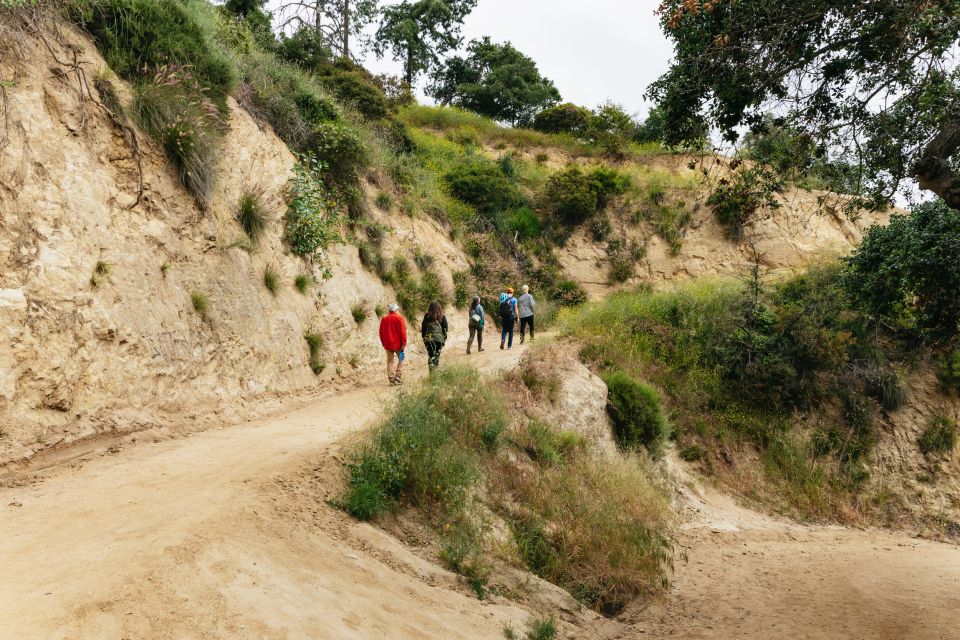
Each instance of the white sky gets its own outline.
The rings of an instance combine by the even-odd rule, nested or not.
[[[622,104],[628,112],[644,116],[650,106],[643,95],[648,85],[665,72],[673,50],[661,32],[654,12],[660,0],[594,0],[587,2],[572,0],[479,0],[478,5],[465,21],[462,31],[465,42],[488,34],[495,42],[509,41],[518,49],[535,60],[542,74],[554,81],[564,99],[590,108],[608,99]],[[364,65],[376,73],[400,73],[401,65],[387,58],[379,60],[369,53]],[[271,0],[267,5],[276,6],[282,0]]]

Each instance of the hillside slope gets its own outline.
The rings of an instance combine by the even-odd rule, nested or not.
[[[6,134],[0,155],[0,463],[29,459],[39,452],[76,442],[163,426],[178,434],[224,419],[232,420],[273,410],[377,376],[381,361],[372,310],[395,299],[396,294],[361,263],[357,247],[342,243],[329,251],[330,279],[323,279],[323,268],[290,254],[282,239],[286,189],[295,157],[268,127],[229,99],[229,128],[221,148],[214,194],[204,211],[182,187],[161,150],[130,121],[125,129],[110,118],[95,87],[97,77],[110,72],[91,41],[66,26],[53,33],[37,33],[4,44],[0,76],[9,81],[5,91]],[[429,255],[446,291],[454,290],[453,274],[476,266],[447,220],[426,214],[406,215],[393,206],[377,207],[381,188],[397,202],[405,195],[387,179],[370,174],[362,188],[371,222],[386,231],[379,252],[411,258],[420,250]],[[680,255],[666,255],[646,225],[629,223],[626,210],[618,212],[627,233],[650,243],[645,265],[631,282],[654,282],[679,276],[740,269],[748,251],[731,242],[702,205],[696,209]],[[783,206],[763,221],[763,249],[781,267],[804,263],[822,251],[842,251],[858,239],[861,225],[810,212],[808,197],[801,206]],[[578,231],[558,255],[567,273],[600,296],[609,288],[601,274],[603,247]],[[274,222],[252,252],[234,215],[242,191],[262,188]],[[628,166],[629,171],[688,181],[679,157],[653,156]],[[517,153],[550,156],[542,170],[555,170],[574,158],[562,150],[530,146]],[[323,335],[323,369],[318,377],[311,369],[305,331]],[[264,287],[264,270],[270,267],[280,275],[277,296]],[[291,286],[297,275],[309,275],[314,282],[303,295]],[[210,310],[198,313],[191,298],[198,295],[207,299]],[[121,101],[129,101],[129,87],[113,77]],[[357,324],[351,311],[359,304],[370,318]],[[424,124],[420,138],[436,132]],[[490,155],[512,150],[507,144]]]

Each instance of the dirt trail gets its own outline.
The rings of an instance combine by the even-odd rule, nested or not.
[[[353,391],[283,415],[155,444],[141,443],[76,467],[53,469],[42,482],[0,492],[0,639],[349,638],[501,638],[505,622],[519,629],[530,613],[505,599],[479,603],[448,574],[374,527],[354,522],[322,502],[324,477],[313,478],[318,494],[297,496],[286,489],[287,479],[309,475],[310,464],[339,454],[339,440],[373,421],[394,390],[381,386]],[[797,638],[956,638],[960,621],[960,549],[881,532],[807,528],[761,517],[689,482],[687,500],[693,511],[678,540],[690,562],[679,560],[672,592],[663,602],[629,610],[619,623],[568,631],[568,637]],[[469,359],[487,373],[516,363],[524,348],[502,353],[494,347]],[[458,343],[448,348],[447,361],[465,359]],[[421,373],[424,362],[413,362],[407,371]]]

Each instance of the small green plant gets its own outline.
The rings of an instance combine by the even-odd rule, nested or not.
[[[91,286],[95,288],[100,286],[104,279],[108,277],[112,271],[112,267],[111,263],[104,261],[98,261],[95,266],[90,281]]]
[[[920,450],[926,455],[938,453],[950,453],[956,445],[957,435],[957,424],[945,416],[939,415],[931,419],[928,425],[919,438],[918,443]]]
[[[393,196],[389,192],[383,191],[379,191],[376,196],[375,203],[378,208],[384,211],[389,211],[392,209],[394,202]]]
[[[953,389],[960,390],[960,349],[956,349],[949,353],[940,361],[938,369],[938,377],[944,390],[948,390]]]
[[[419,247],[414,248],[414,262],[418,269],[423,270],[428,270],[432,268],[435,260],[433,255],[426,252]]]
[[[374,309],[375,314],[377,318],[381,318],[386,315],[387,311],[386,307],[381,303],[377,303]]]
[[[308,345],[309,353],[309,365],[314,374],[318,375],[326,368],[322,358],[322,353],[324,342],[323,336],[314,330],[310,329],[304,333],[304,338]]]
[[[332,197],[324,183],[324,165],[310,152],[297,156],[297,162],[294,166],[294,174],[290,181],[290,195],[288,203],[285,237],[295,255],[322,257],[323,252],[331,245],[341,241],[339,226],[343,219],[338,204]]]
[[[549,157],[546,153],[541,152],[536,154],[535,159],[536,164],[543,164],[548,161]]]
[[[165,261],[160,267],[161,276],[165,278],[171,269],[171,265],[169,261]]]
[[[242,194],[237,205],[236,218],[244,232],[253,243],[257,243],[262,235],[268,227],[271,221],[269,213],[264,203],[264,191],[259,185],[248,189]]]
[[[464,576],[479,599],[486,598],[491,568],[485,557],[484,548],[484,532],[482,526],[462,516],[449,525],[444,533],[441,545],[440,557],[457,573]]]
[[[306,295],[310,287],[313,283],[313,277],[308,274],[298,274],[294,280],[294,288],[301,294]]]
[[[210,307],[210,302],[208,297],[205,293],[198,291],[193,291],[190,295],[192,307],[202,317],[206,318]]]
[[[603,376],[608,388],[608,407],[614,427],[615,436],[621,447],[628,448],[642,445],[653,453],[658,452],[669,433],[669,426],[661,410],[659,394],[651,387],[622,372],[617,372]]]
[[[557,632],[556,622],[553,616],[541,618],[536,618],[529,621],[526,633],[526,640],[555,640]]]
[[[454,306],[460,309],[465,309],[470,299],[470,295],[467,287],[469,272],[465,270],[463,271],[455,271],[451,274],[454,286]]]
[[[280,289],[281,275],[277,266],[273,263],[269,263],[264,267],[263,274],[263,283],[272,296],[278,296]]]
[[[45,441],[45,434],[41,431],[42,432],[37,432],[35,435],[35,442],[38,444],[43,444]]]
[[[369,312],[366,303],[362,302],[356,302],[351,307],[351,314],[356,324],[359,325],[363,324],[369,316]]]
[[[503,631],[504,638],[507,640],[518,640],[519,638],[515,629],[509,623],[504,626]]]

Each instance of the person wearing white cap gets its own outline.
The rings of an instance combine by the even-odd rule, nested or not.
[[[379,333],[382,344],[387,353],[387,371],[388,379],[391,385],[398,385],[402,383],[401,373],[407,339],[405,321],[403,317],[399,312],[399,306],[395,303],[391,303],[388,307],[388,313],[381,319]],[[394,369],[394,360],[397,364]]]

